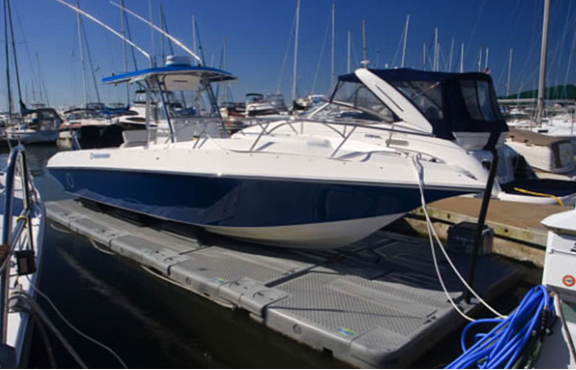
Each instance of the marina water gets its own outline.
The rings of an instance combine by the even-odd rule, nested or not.
[[[254,321],[245,313],[232,311],[151,275],[139,266],[121,257],[105,254],[93,246],[90,241],[53,225],[48,219],[40,286],[67,319],[81,331],[111,348],[132,368],[191,368],[254,367],[258,368],[347,367],[346,365],[270,330]],[[117,368],[121,365],[111,354],[77,334],[59,319],[46,302],[39,296],[39,301],[57,327],[89,366],[101,368]],[[70,198],[49,175],[45,167],[47,160],[58,150],[50,145],[28,148],[30,166],[36,184],[45,202]],[[437,367],[447,363],[460,354],[459,341],[460,332],[456,331],[440,344],[438,348],[422,358],[414,367]],[[45,344],[37,330],[33,336],[30,367],[51,367]],[[49,334],[49,341],[58,367],[66,368],[78,366],[57,339]],[[519,287],[495,304],[505,312],[515,307],[525,291],[525,287]],[[4,151],[0,156],[0,162],[5,164],[8,152]]]

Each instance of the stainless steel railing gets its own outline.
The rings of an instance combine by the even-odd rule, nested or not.
[[[6,344],[7,329],[9,289],[10,269],[10,260],[16,249],[28,249],[35,250],[33,235],[32,224],[30,220],[33,205],[38,199],[29,171],[26,158],[26,153],[23,145],[19,145],[11,151],[5,171],[5,181],[3,194],[4,200],[1,247],[3,252],[0,256],[0,312],[2,315],[0,322],[0,343]],[[15,219],[16,224],[14,227],[14,206],[16,178],[19,175],[21,179],[23,208],[19,215]]]

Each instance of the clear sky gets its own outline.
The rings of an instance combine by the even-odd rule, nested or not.
[[[489,65],[499,93],[506,93],[509,49],[513,47],[511,93],[537,86],[543,6],[542,0],[301,0],[297,88],[300,97],[313,92],[325,93],[330,87],[330,37],[326,38],[331,6],[335,3],[336,15],[335,68],[337,74],[347,73],[347,32],[351,32],[353,41],[352,64],[357,68],[362,57],[362,19],[366,20],[368,56],[372,67],[399,66],[401,54],[400,42],[407,14],[411,15],[405,66],[421,69],[423,65],[423,43],[427,45],[431,57],[433,51],[434,29],[439,28],[441,70],[447,70],[452,38],[455,42],[453,70],[459,65],[460,44],[465,43],[464,66],[467,71],[478,69],[479,50],[489,48]],[[206,64],[219,66],[223,40],[227,40],[228,60],[227,69],[240,78],[231,88],[235,100],[242,100],[247,92],[276,92],[294,21],[296,0],[151,0],[155,23],[159,23],[159,8],[162,3],[169,32],[190,47],[192,43],[191,16],[196,15]],[[52,0],[11,0],[23,90],[27,102],[38,101],[41,81],[46,85],[50,106],[82,104],[82,83],[75,12]],[[549,51],[548,85],[576,82],[576,66],[568,67],[576,61],[573,55],[576,32],[576,0],[552,0]],[[102,102],[125,101],[125,88],[101,86],[101,77],[124,71],[121,40],[85,18],[85,26]],[[80,7],[120,31],[120,12],[106,0],[80,0]],[[134,41],[152,53],[151,31],[148,26],[129,16],[129,23]],[[291,95],[293,38],[291,39],[280,89],[288,101]],[[148,18],[148,0],[124,0],[128,8]],[[5,59],[1,59],[0,107],[6,108]],[[154,34],[156,55],[161,55],[160,35]],[[89,73],[89,101],[97,100]],[[146,60],[138,54],[138,67],[147,67]],[[312,88],[318,64],[320,65],[314,92]],[[320,60],[323,43],[325,52]],[[430,60],[425,68],[432,68]]]

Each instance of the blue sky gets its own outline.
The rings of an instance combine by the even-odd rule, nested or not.
[[[361,23],[366,19],[368,55],[372,67],[394,66],[400,63],[400,40],[407,14],[411,15],[406,66],[422,69],[423,42],[432,51],[434,28],[438,27],[441,49],[441,65],[447,67],[452,37],[455,39],[454,68],[458,63],[460,44],[465,43],[465,71],[476,70],[480,47],[489,49],[489,65],[499,93],[506,92],[509,48],[514,47],[511,91],[537,87],[543,0],[433,0],[302,0],[301,5],[297,87],[299,96],[311,93],[315,72],[320,62],[315,92],[325,93],[330,87],[330,39],[324,41],[332,3],[336,6],[336,41],[335,64],[337,74],[345,73],[347,66],[347,32],[351,30],[353,41],[353,66],[358,67],[362,52]],[[196,16],[207,65],[219,64],[224,37],[228,46],[228,70],[240,78],[231,88],[235,100],[242,100],[246,92],[275,92],[277,87],[293,23],[296,0],[152,0],[155,23],[159,23],[159,7],[162,2],[170,33],[190,47],[192,38],[191,15]],[[82,100],[82,83],[79,62],[79,49],[74,12],[53,0],[12,0],[12,4],[19,61],[26,100],[32,103],[34,91],[38,101],[40,73],[52,106],[80,104]],[[548,86],[565,82],[576,82],[576,66],[568,68],[576,31],[576,2],[568,0],[552,0],[549,51]],[[85,26],[103,102],[124,101],[124,88],[103,86],[99,82],[102,77],[123,71],[122,46],[118,38],[86,19]],[[116,29],[120,29],[120,12],[106,0],[80,0],[80,7]],[[152,52],[150,28],[131,16],[129,20],[134,42]],[[292,70],[292,46],[290,46],[284,73],[280,86],[286,98],[290,98]],[[125,0],[126,7],[148,17],[148,0]],[[3,71],[0,92],[0,107],[6,107],[6,85]],[[155,33],[155,50],[160,56],[160,37]],[[89,100],[96,100],[93,85],[90,81]],[[138,56],[139,67],[146,66],[145,58]],[[322,43],[326,41],[323,59],[320,55]],[[5,62],[3,57],[0,63],[4,72]]]

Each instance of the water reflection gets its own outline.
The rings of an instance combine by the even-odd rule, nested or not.
[[[107,255],[96,250],[88,240],[68,233],[58,231],[48,226],[46,230],[40,289],[48,295],[60,309],[67,319],[84,332],[114,349],[130,367],[151,368],[167,368],[255,367],[259,368],[310,367],[326,368],[347,366],[268,329],[252,320],[245,314],[231,311],[148,274],[138,266],[120,257]],[[59,184],[51,180],[45,168],[47,161],[56,151],[56,147],[32,147],[28,149],[30,169],[44,201],[57,200],[69,197],[62,190]],[[115,368],[120,366],[112,356],[79,336],[61,322],[40,297],[40,302],[54,322],[90,367]],[[30,367],[50,367],[44,344],[36,334],[33,342]],[[78,366],[52,336],[51,342],[58,367],[74,367]],[[0,161],[6,160],[7,153],[0,153]]]

